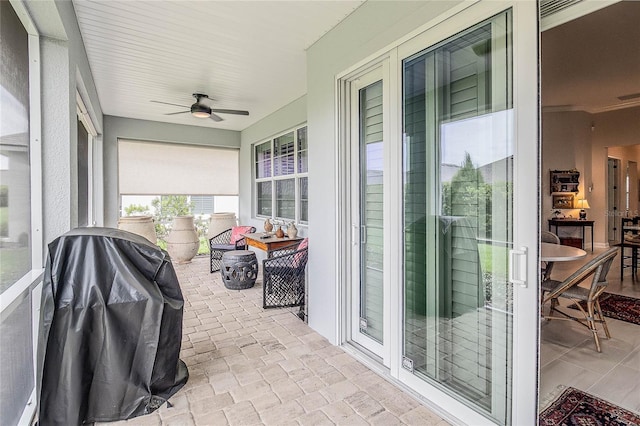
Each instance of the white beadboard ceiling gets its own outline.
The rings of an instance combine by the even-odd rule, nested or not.
[[[73,0],[74,5],[103,112],[108,115],[234,130],[242,130],[306,93],[306,49],[363,3],[363,1],[186,1],[153,1]],[[164,115],[188,109],[149,102],[153,100],[189,106],[196,101],[191,95],[196,92],[208,94],[213,100],[213,108],[249,110],[250,116],[219,114],[225,120],[217,123],[212,120],[194,118],[190,114]]]

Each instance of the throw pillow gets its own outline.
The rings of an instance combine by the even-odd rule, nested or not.
[[[231,233],[230,242],[232,244],[236,244],[236,242],[244,238],[242,234],[250,233],[253,227],[251,226],[234,226]]]

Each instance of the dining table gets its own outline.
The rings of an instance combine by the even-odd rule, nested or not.
[[[541,242],[541,253],[540,260],[550,262],[556,262],[577,260],[586,256],[587,252],[579,248],[565,245]]]
[[[546,262],[546,266],[543,275],[543,280],[549,279],[551,271],[555,262],[561,262],[577,260],[584,258],[587,253],[586,251],[575,247],[565,245],[541,242],[540,260]]]

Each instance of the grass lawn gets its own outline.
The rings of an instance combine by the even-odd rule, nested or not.
[[[486,244],[478,244],[478,249],[482,270],[486,272],[492,272],[492,275],[506,277],[508,272],[508,261],[509,247],[497,246]]]
[[[30,251],[28,247],[10,248],[4,247],[0,249],[0,293],[4,291],[13,284],[31,269],[31,264]]]
[[[197,255],[208,254],[209,252],[208,239],[205,237],[199,237],[199,240],[200,244],[198,250]],[[159,239],[158,238],[157,244],[161,249],[167,250],[167,244],[165,240]]]
[[[8,207],[0,207],[0,236],[7,236],[8,234]]]

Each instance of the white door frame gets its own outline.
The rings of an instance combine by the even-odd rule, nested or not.
[[[390,109],[388,100],[390,96],[389,83],[389,58],[385,58],[371,67],[350,77],[346,82],[349,89],[350,119],[350,130],[351,200],[350,211],[352,231],[351,272],[351,311],[350,340],[354,341],[382,359],[382,364],[389,368],[391,352],[389,342],[391,328],[389,319],[391,315],[392,305],[388,303],[390,295],[391,271],[390,263],[391,249],[387,243],[390,239],[394,222],[389,221],[389,212],[390,208],[388,189],[392,186],[387,172],[391,169],[389,160],[390,144],[390,128],[389,123]],[[360,332],[359,318],[360,302],[359,284],[360,280],[360,244],[362,237],[359,226],[360,204],[360,182],[361,166],[360,162],[359,101],[359,90],[378,81],[382,81],[383,87],[383,154],[384,158],[383,191],[383,237],[384,241],[383,292],[383,343],[376,342],[365,334]]]

